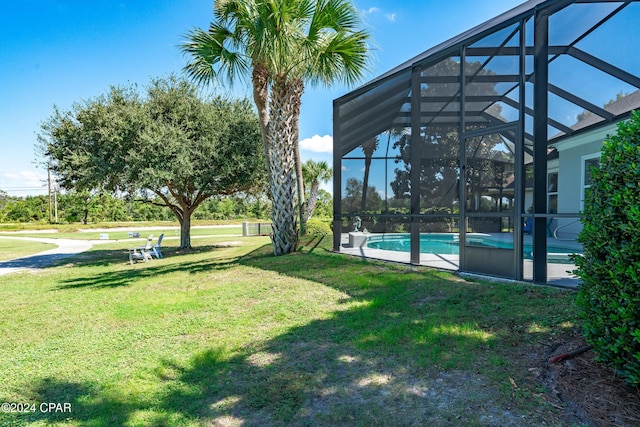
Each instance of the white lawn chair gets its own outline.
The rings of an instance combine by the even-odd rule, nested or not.
[[[163,257],[162,253],[161,252],[161,244],[164,236],[163,232],[159,237],[157,243],[158,244],[153,245],[151,249],[151,251],[155,256],[158,259]]]
[[[130,249],[129,250],[129,255],[130,265],[137,261],[141,260],[145,262],[152,259],[151,251],[153,248],[152,242],[153,240],[153,235],[150,235],[147,240],[146,246]]]

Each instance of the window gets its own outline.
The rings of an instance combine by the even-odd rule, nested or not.
[[[558,213],[558,171],[556,170],[548,173],[547,178],[547,205],[548,213]]]
[[[600,162],[600,153],[593,153],[595,154],[587,155],[582,157],[582,174],[581,178],[582,183],[581,200],[581,209],[584,209],[584,201],[587,189],[591,187],[592,182],[591,169],[593,167],[598,167]]]

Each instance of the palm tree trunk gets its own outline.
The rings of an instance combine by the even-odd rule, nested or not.
[[[298,200],[300,228],[300,235],[304,235],[306,232],[306,227],[304,215],[304,197],[305,193],[304,184],[304,178],[302,172],[302,164],[299,147],[299,120],[301,103],[301,99],[304,89],[304,83],[301,79],[297,79],[293,84],[295,85],[297,96],[297,100],[292,104],[295,124],[293,125],[295,134],[293,140],[295,148],[295,156]]]
[[[302,166],[299,149],[299,145],[298,141],[299,137],[298,132],[296,132],[295,142],[296,140],[295,149],[296,177],[297,177],[297,189],[299,212],[300,230],[300,234],[303,235],[306,233],[306,219],[304,215],[304,195],[305,191],[304,186],[304,181],[302,173]]]
[[[311,218],[316,205],[319,188],[319,181],[313,181],[311,185],[309,198],[308,199],[306,209],[306,222]]]
[[[267,104],[268,100],[268,71],[262,66],[256,64],[253,69],[252,74],[252,81],[254,102],[257,107],[262,138],[267,166],[267,170],[269,171],[271,161],[269,157],[270,155],[268,132],[269,122],[269,113]],[[271,177],[269,173],[268,176],[269,182],[271,182]]]
[[[361,205],[361,210],[364,211],[366,210],[367,193],[369,177],[369,173],[371,164],[371,157],[367,156],[365,160],[365,169],[364,174],[363,185]]]
[[[296,165],[297,125],[300,99],[302,91],[302,83],[297,81],[289,82],[282,78],[276,78],[273,83],[271,92],[269,108],[270,119],[267,131],[269,158],[280,160],[268,162],[271,178],[270,186],[273,205],[272,213],[273,231],[272,237],[275,255],[283,255],[297,250],[298,238],[294,198],[295,194],[294,174]]]

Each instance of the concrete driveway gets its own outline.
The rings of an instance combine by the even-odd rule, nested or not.
[[[36,238],[5,236],[0,236],[0,239],[5,239],[24,240],[38,242],[49,243],[59,246],[56,248],[21,257],[4,261],[0,261],[0,276],[19,271],[42,269],[50,266],[59,261],[90,249],[96,242],[84,240],[60,239]]]

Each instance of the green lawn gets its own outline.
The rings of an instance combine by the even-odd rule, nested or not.
[[[45,243],[8,239],[0,239],[0,261],[20,257],[55,248],[56,245]]]
[[[101,245],[75,258],[76,263],[40,272],[0,276],[0,355],[0,401],[36,404],[36,412],[3,415],[0,425],[119,426],[284,425],[503,425],[516,419],[523,425],[560,425],[558,410],[546,404],[522,356],[548,338],[574,328],[573,293],[548,288],[496,283],[465,282],[456,276],[428,269],[366,261],[329,252],[331,237],[309,239],[297,254],[274,258],[267,238],[219,237],[194,239],[195,251],[178,252],[178,240],[168,240],[164,259],[129,266],[124,242]],[[38,407],[41,402],[70,403],[71,412],[41,412]]]

